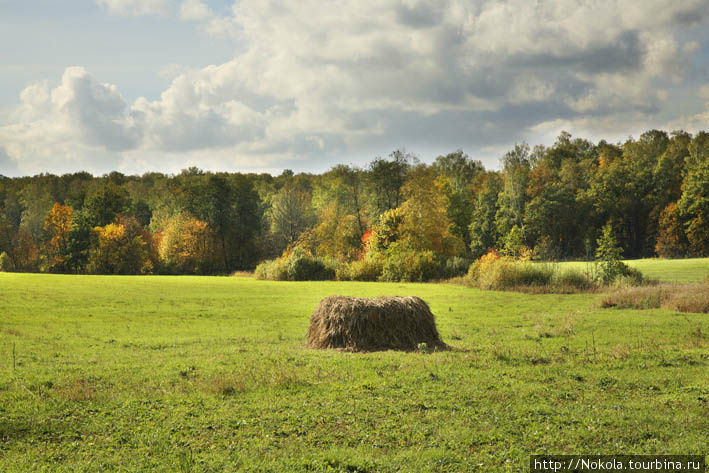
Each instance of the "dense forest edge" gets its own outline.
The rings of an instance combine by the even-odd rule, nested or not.
[[[432,164],[421,163],[414,155],[398,149],[385,158],[377,157],[364,168],[339,164],[323,174],[295,174],[289,170],[276,177],[268,174],[212,173],[191,167],[174,176],[155,172],[131,177],[115,171],[97,178],[86,172],[13,178],[0,176],[0,271],[111,274],[225,274],[259,267],[256,275],[270,279],[333,279],[424,280],[464,275],[474,261],[491,252],[515,260],[595,259],[603,241],[619,249],[616,258],[709,256],[709,133],[650,131],[621,143],[593,142],[562,132],[552,147],[517,145],[502,157],[500,170],[489,170],[461,150],[436,158]]]

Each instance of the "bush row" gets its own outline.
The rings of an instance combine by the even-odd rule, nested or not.
[[[404,250],[390,253],[386,255],[379,253],[370,255],[362,259],[339,264],[333,261],[315,257],[297,247],[277,259],[266,261],[257,266],[255,273],[256,279],[297,281],[310,280],[372,281],[396,281],[421,282],[436,279],[446,279],[465,275],[471,262],[463,258],[455,257],[442,261],[438,260],[433,252],[427,251]]]
[[[575,292],[592,290],[603,286],[620,288],[646,285],[655,283],[646,279],[639,270],[632,268],[621,262],[616,262],[613,268],[612,278],[603,264],[592,263],[587,271],[570,268],[562,268],[550,263],[537,263],[517,261],[509,257],[500,257],[496,251],[491,251],[471,265],[467,275],[469,282],[482,289],[495,290],[517,290],[543,292]]]
[[[436,258],[433,252],[399,248],[395,251],[372,253],[361,259],[346,263],[315,257],[301,247],[296,247],[279,258],[263,262],[256,267],[255,275],[256,279],[290,281],[321,280],[359,281],[395,281],[416,282],[463,277],[470,284],[486,290],[524,290],[538,292],[575,292],[592,290],[601,286],[626,287],[645,285],[649,283],[639,271],[620,262],[615,264],[613,278],[609,278],[602,265],[591,265],[587,271],[570,268],[561,269],[554,264],[517,261],[509,257],[500,256],[493,250],[474,262],[458,257],[442,260]]]

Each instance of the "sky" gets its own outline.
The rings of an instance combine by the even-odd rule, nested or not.
[[[0,174],[10,176],[87,171],[97,175],[113,171],[136,175],[152,171],[174,173],[191,166],[214,171],[249,172],[322,172],[337,164],[363,165],[396,149],[404,149],[425,162],[460,149],[489,168],[498,168],[499,158],[517,143],[551,145],[562,130],[590,140],[622,141],[652,128],[695,132],[709,127],[709,8],[707,0],[219,0],[0,0]]]

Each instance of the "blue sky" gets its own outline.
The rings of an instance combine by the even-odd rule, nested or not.
[[[0,0],[0,174],[11,175],[87,170],[95,175],[115,170],[133,174],[149,171],[175,172],[192,165],[211,170],[279,172],[286,167],[298,171],[323,171],[338,163],[363,164],[402,146],[430,163],[437,155],[461,149],[491,168],[516,141],[550,145],[561,130],[592,139],[621,140],[651,128],[696,130],[709,128],[709,12],[705,1],[565,0],[341,0],[242,0],[238,2],[191,0],[24,0]]]

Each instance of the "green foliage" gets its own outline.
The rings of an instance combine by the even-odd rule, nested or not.
[[[444,190],[447,195],[447,212],[452,224],[451,233],[462,240],[466,253],[469,253],[471,240],[470,233],[470,226],[473,214],[473,205],[475,200],[474,183],[485,171],[480,161],[470,159],[461,149],[447,155],[436,158],[433,167],[446,184]]]
[[[536,292],[581,292],[593,289],[596,283],[585,273],[577,269],[571,268],[560,269],[557,265],[517,261],[509,257],[501,257],[493,251],[484,256],[471,265],[468,273],[468,277],[474,285],[482,289],[503,290],[516,290]]]
[[[521,254],[525,246],[524,243],[524,230],[515,224],[502,239],[503,245],[503,253],[508,256],[518,258]]]
[[[387,250],[382,269],[380,280],[385,281],[405,281],[409,282],[426,281],[440,277],[440,268],[432,251],[417,251],[398,243],[394,243]]]
[[[499,236],[495,221],[495,217],[498,210],[498,196],[502,188],[502,181],[498,173],[488,172],[484,177],[481,191],[478,194],[473,211],[472,220],[470,227],[470,235],[471,241],[470,246],[473,257],[477,258],[483,255],[491,248],[496,248]]]
[[[328,262],[320,258],[316,258],[308,254],[298,247],[295,247],[292,252],[287,261],[286,272],[288,280],[297,281],[335,280],[335,275],[334,264]]]
[[[402,188],[406,182],[407,176],[412,164],[415,160],[414,156],[400,150],[396,150],[390,154],[389,159],[376,158],[370,163],[368,175],[368,181],[374,214],[373,216],[377,216],[391,209],[397,208],[403,201]]]
[[[127,211],[131,204],[130,197],[126,189],[117,185],[113,182],[109,181],[90,195],[88,197],[84,206],[84,212],[89,224],[93,227],[102,227],[114,222],[117,216]]]
[[[370,250],[379,252],[386,251],[391,245],[400,240],[403,236],[403,231],[402,227],[404,222],[405,217],[403,209],[398,207],[385,211],[380,217],[379,222],[374,229],[370,239]]]
[[[628,267],[621,261],[622,255],[622,250],[618,245],[617,241],[613,233],[613,229],[610,224],[606,224],[602,229],[602,233],[597,241],[596,258],[600,267],[600,274],[601,282],[606,285],[614,282],[619,276],[624,275],[628,271]]]
[[[287,183],[273,198],[270,212],[271,218],[271,230],[275,234],[283,241],[285,246],[294,244],[305,230],[314,223],[315,219],[314,213],[311,204],[311,197],[308,191],[294,183]]]
[[[90,222],[91,218],[83,211],[74,214],[72,220],[72,226],[67,238],[65,253],[65,266],[69,272],[78,273],[84,272],[88,261],[91,242],[92,231],[92,227]]]
[[[684,182],[682,196],[678,204],[680,214],[686,222],[686,233],[690,246],[696,255],[709,255],[709,135],[707,135],[707,150],[703,160],[692,167],[688,172]]]
[[[275,258],[277,259],[263,261],[256,266],[254,274],[256,279],[260,280],[283,281],[288,280],[287,263],[287,259],[281,258]]]
[[[690,245],[684,230],[686,222],[683,218],[676,202],[672,202],[665,207],[662,212],[658,223],[659,227],[655,250],[659,257],[666,258],[677,258],[687,256],[690,252]]]
[[[154,173],[131,177],[115,172],[96,178],[85,172],[56,176],[48,174],[19,178],[0,178],[0,252],[7,252],[17,271],[86,272],[93,228],[114,224],[124,217],[134,218],[141,229],[151,229],[140,235],[147,245],[154,271],[174,267],[175,252],[165,266],[159,260],[158,247],[169,219],[185,211],[206,224],[215,237],[208,247],[210,265],[185,264],[179,272],[228,274],[233,269],[252,269],[259,261],[279,255],[287,248],[297,244],[317,256],[344,262],[359,260],[373,250],[383,264],[392,243],[419,253],[433,252],[440,277],[459,272],[444,266],[453,257],[479,258],[492,248],[516,258],[552,260],[591,258],[604,223],[611,222],[615,246],[628,258],[646,256],[679,257],[709,255],[709,134],[651,130],[623,143],[591,142],[562,132],[551,147],[518,145],[501,158],[502,170],[489,172],[461,150],[438,157],[433,165],[420,164],[413,155],[397,150],[386,159],[376,158],[364,169],[339,164],[322,175],[284,172],[279,176],[260,174],[213,173],[190,167],[176,176]],[[44,227],[47,213],[55,203],[73,211],[70,230]],[[636,277],[611,261],[602,264],[605,284],[622,277],[626,283]],[[353,273],[367,273],[363,267]]]
[[[152,265],[150,264],[148,244],[142,236],[126,225],[113,223],[102,227],[93,228],[92,243],[89,253],[87,268],[88,272],[96,274],[144,274],[152,271]]]
[[[290,252],[279,258],[262,262],[255,268],[255,278],[265,280],[292,281],[302,281],[335,280],[335,265],[333,262],[314,257],[300,247],[295,247]]]
[[[376,281],[381,277],[383,269],[383,262],[381,258],[371,257],[367,257],[362,259],[353,261],[339,265],[336,271],[336,279],[343,281]]]
[[[451,278],[460,277],[466,275],[470,266],[473,263],[470,259],[458,256],[454,256],[454,257],[447,259],[445,263],[441,269],[441,277],[446,278]]]
[[[506,290],[531,286],[546,286],[550,284],[553,274],[551,267],[530,263],[518,263],[507,257],[501,257],[491,258],[486,255],[473,264],[469,273],[474,282],[479,288],[489,290]]]
[[[10,272],[14,271],[14,264],[7,252],[4,252],[0,253],[0,271],[5,272]]]

